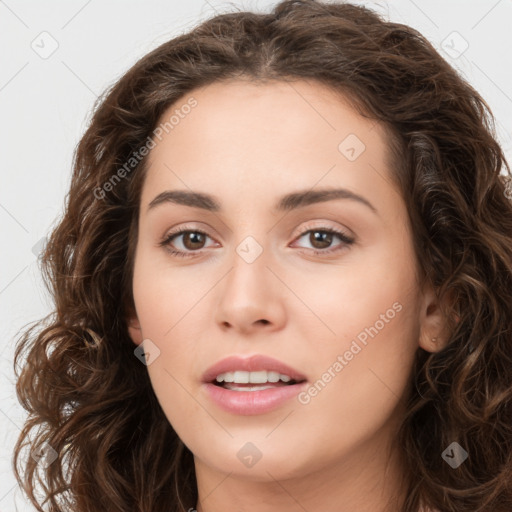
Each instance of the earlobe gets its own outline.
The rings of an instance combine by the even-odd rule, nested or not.
[[[420,328],[419,343],[420,347],[429,352],[437,352],[445,346],[448,340],[447,326],[447,322],[440,306],[439,300],[431,287],[424,293],[424,298],[421,305],[420,318]]]
[[[128,332],[130,337],[134,343],[134,344],[139,345],[142,343],[143,339],[142,330],[138,318],[135,316],[128,320]]]

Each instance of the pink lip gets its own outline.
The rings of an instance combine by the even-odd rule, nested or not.
[[[224,410],[230,413],[242,415],[255,415],[269,412],[277,408],[284,403],[296,396],[308,386],[308,382],[303,382],[297,384],[280,386],[275,388],[258,391],[237,391],[226,389],[211,383],[204,383],[203,385],[211,400]]]
[[[233,356],[228,357],[218,362],[211,367],[203,374],[202,381],[206,383],[210,383],[214,381],[219,374],[238,370],[245,371],[259,371],[263,370],[272,371],[287,375],[292,379],[298,381],[306,380],[306,377],[301,373],[278,360],[265,355],[254,355],[249,357]]]
[[[306,377],[301,373],[278,360],[264,355],[254,355],[249,357],[232,356],[224,359],[215,364],[206,371],[203,376],[203,384],[205,389],[212,401],[225,411],[236,414],[247,415],[263,414],[275,409],[307,387]],[[287,375],[298,383],[294,384],[282,385],[274,388],[257,391],[237,391],[228,389],[212,384],[220,373],[237,371],[259,371],[263,370],[272,371]]]

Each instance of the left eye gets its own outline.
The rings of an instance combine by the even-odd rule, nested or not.
[[[316,254],[333,252],[339,249],[334,248],[330,248],[327,250],[321,250],[332,244],[332,240],[337,237],[342,241],[342,245],[350,245],[354,242],[353,238],[340,231],[332,229],[314,228],[316,229],[310,229],[304,232],[298,239],[302,238],[309,235],[308,241],[314,244],[320,243],[320,247],[313,247],[312,251]]]
[[[183,257],[192,257],[194,252],[204,248],[205,237],[210,238],[207,234],[199,230],[182,229],[169,234],[158,244],[165,247],[172,255]],[[339,250],[339,247],[326,249],[332,243],[333,237],[338,237],[342,242],[341,247],[353,244],[355,239],[342,232],[334,229],[314,228],[316,229],[310,229],[302,233],[296,240],[299,240],[309,234],[309,240],[314,244],[320,243],[320,247],[314,247],[310,250],[316,254],[327,254]],[[183,237],[182,243],[185,249],[178,249],[173,248],[173,241],[178,238]]]

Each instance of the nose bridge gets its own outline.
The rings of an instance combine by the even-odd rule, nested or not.
[[[281,281],[276,263],[279,259],[271,250],[279,245],[276,240],[277,233],[270,228],[271,224],[258,215],[258,212],[245,210],[238,218],[232,229],[232,251],[227,259],[228,270],[219,286],[214,307],[214,320],[221,329],[232,327],[237,334],[257,332],[263,327],[266,331],[283,328],[286,322],[285,296],[288,290]]]
[[[252,265],[259,260],[263,260],[267,259],[266,256],[262,258],[263,254],[268,252],[269,241],[267,235],[264,233],[259,233],[256,235],[247,234],[237,246],[236,245],[235,251],[241,260],[248,265]],[[264,241],[261,237],[265,237]],[[241,264],[238,260],[237,263]]]
[[[275,283],[270,282],[276,279],[266,266],[271,266],[270,244],[269,237],[262,229],[257,235],[253,229],[252,234],[245,234],[240,242],[234,246],[234,252],[230,261],[230,268],[221,291],[220,303],[224,311],[243,310],[250,311],[263,317],[267,316],[266,308],[275,298],[271,298],[271,293],[275,292]],[[250,230],[245,230],[245,233],[250,233]]]
[[[264,232],[257,234],[245,234],[242,239],[234,248],[234,253],[231,262],[231,270],[227,280],[234,286],[235,290],[230,290],[238,296],[251,292],[251,289],[259,289],[265,282],[265,287],[270,286],[267,282],[270,273],[266,267],[269,263],[269,238]],[[260,295],[263,290],[259,290]]]
[[[244,268],[244,264],[252,267],[255,265],[260,268],[262,260],[268,261],[268,254],[271,243],[271,238],[274,232],[270,230],[261,207],[257,208],[255,204],[251,206],[249,200],[245,201],[241,198],[246,208],[237,208],[231,235],[232,235],[234,255],[233,263],[237,268]]]
[[[274,267],[275,259],[271,249],[278,245],[275,239],[278,232],[275,228],[276,218],[268,213],[268,206],[264,205],[262,200],[259,204],[255,204],[251,198],[240,195],[234,203],[230,204],[234,213],[234,221],[231,225],[231,247],[233,252],[229,258],[229,265],[231,269],[227,278],[232,283],[238,282],[237,286],[259,289],[261,284],[268,288],[272,288],[274,283],[270,282],[276,279],[267,267]],[[262,185],[254,183],[254,187],[257,191],[258,197],[265,197],[266,193],[262,190],[257,190]],[[243,290],[238,290],[238,295],[243,294]],[[260,295],[265,291],[260,289]]]

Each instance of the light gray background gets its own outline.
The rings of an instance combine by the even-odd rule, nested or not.
[[[15,336],[23,325],[41,318],[51,311],[51,304],[40,279],[37,255],[46,234],[62,211],[64,198],[69,185],[73,150],[85,128],[96,96],[118,78],[139,58],[168,39],[185,31],[213,14],[231,10],[231,4],[241,9],[263,11],[276,2],[268,0],[235,0],[230,3],[212,0],[162,0],[134,1],[108,0],[38,1],[0,0],[0,45],[2,57],[0,69],[0,139],[3,145],[1,156],[0,218],[1,234],[0,312],[0,512],[33,511],[16,485],[11,468],[12,449],[25,416],[15,396],[12,362]],[[510,51],[512,47],[512,0],[436,0],[356,1],[386,15],[390,20],[407,24],[422,32],[486,99],[497,118],[500,140],[512,164],[512,71]],[[59,48],[51,55],[47,55],[56,44]]]

